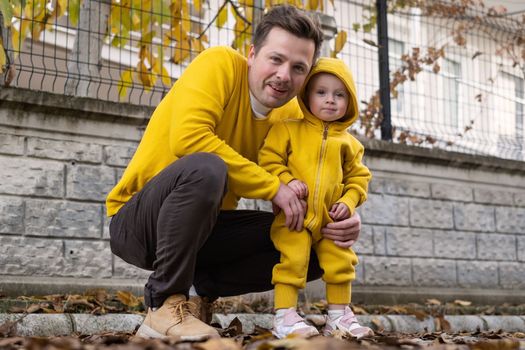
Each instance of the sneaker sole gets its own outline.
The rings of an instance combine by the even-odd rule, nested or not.
[[[171,336],[160,333],[148,326],[143,323],[136,332],[135,336],[147,339],[166,339]],[[212,337],[211,335],[204,334],[206,335],[188,335],[172,336],[173,338],[178,337],[183,341],[201,341],[206,340]]]

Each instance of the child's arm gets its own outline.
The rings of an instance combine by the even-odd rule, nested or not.
[[[288,185],[294,179],[287,165],[288,159],[288,150],[290,146],[289,141],[289,133],[284,123],[278,122],[272,126],[267,135],[258,156],[258,162],[260,166],[273,175],[278,176],[281,182]]]
[[[343,166],[343,183],[344,187],[343,192],[343,196],[336,202],[345,204],[349,211],[349,216],[353,215],[356,207],[363,203],[367,199],[368,184],[372,176],[368,168],[362,163],[362,159],[364,152],[364,148],[360,142],[356,138],[349,134],[349,146],[346,150]],[[335,220],[335,219],[331,214],[330,216]]]

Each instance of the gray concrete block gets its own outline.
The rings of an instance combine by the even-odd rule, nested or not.
[[[16,326],[16,334],[19,336],[41,337],[50,336],[60,336],[71,335],[73,331],[71,320],[68,314],[26,314],[28,315],[20,314],[0,314],[0,325],[7,321],[15,322],[15,321],[20,320]]]
[[[110,314],[95,316],[97,315],[83,314],[72,314],[71,316],[75,332],[82,334],[98,334],[108,332],[127,332],[131,333],[142,324],[144,317],[143,315],[131,314]]]
[[[113,169],[105,167],[101,167],[86,165],[80,165],[68,165],[67,168],[66,193],[68,198],[87,200],[92,200],[104,202],[107,195],[115,184],[114,179],[114,174]]]
[[[20,198],[4,196],[0,196],[0,233],[11,234],[22,234],[24,231],[24,201]]]
[[[525,263],[520,263],[500,262],[499,265],[500,283],[503,288],[510,289],[521,290],[525,290]]]
[[[453,228],[453,206],[451,202],[434,200],[420,199],[411,198],[409,203],[410,209],[410,226],[431,228],[448,229]]]
[[[106,214],[106,210],[105,206],[103,206],[102,213],[102,223],[103,227],[102,232],[102,238],[105,239],[109,239],[110,237],[109,226],[111,221],[111,217],[108,217]]]
[[[374,251],[374,255],[386,255],[386,227],[381,227],[377,226],[373,228],[373,233]]]
[[[61,240],[57,239],[45,239],[24,237],[4,236],[0,236],[0,274],[13,275],[36,276],[43,276],[47,275],[52,276],[60,275],[62,270],[63,245]]]
[[[517,257],[519,261],[525,261],[525,236],[518,236],[517,239]]]
[[[457,278],[456,265],[455,261],[451,260],[427,259],[412,259],[413,279],[414,285],[418,286],[439,287],[457,287]]]
[[[416,256],[431,257],[433,254],[433,235],[432,231],[427,229],[412,228],[386,227],[386,247],[387,255],[392,256]]]
[[[489,206],[474,204],[464,204],[456,203],[454,206],[454,219],[455,227],[457,230],[470,231],[495,232],[495,218],[494,209]]]
[[[362,225],[358,240],[356,242],[352,247],[357,255],[364,254],[373,254],[374,250],[373,231],[374,230],[373,226],[367,225]]]
[[[458,281],[459,286],[467,288],[471,287],[476,288],[489,288],[498,287],[498,266],[497,262],[471,261],[457,261]]]
[[[496,207],[496,228],[498,232],[511,233],[515,233],[525,235],[525,212],[522,208]]]
[[[24,137],[6,134],[0,134],[0,153],[4,154],[17,155],[24,155]]]
[[[242,325],[243,332],[249,334],[253,332],[256,326],[261,327],[267,329],[272,329],[273,325],[273,321],[274,315],[272,314],[213,314],[212,323],[217,323],[223,328],[227,328],[235,318],[238,318]]]
[[[516,251],[516,238],[514,235],[500,234],[478,234],[476,235],[478,251],[478,259],[485,260],[502,260],[513,261],[517,260]]]
[[[83,162],[96,163],[102,163],[102,146],[92,143],[86,143],[61,140],[55,140],[30,137],[27,141],[27,155],[34,157]]]
[[[486,322],[487,326],[487,331],[492,331],[503,330],[507,332],[525,332],[525,323],[523,319],[518,316],[504,316],[506,317],[487,315],[481,315],[480,317]]]
[[[439,258],[466,259],[476,259],[476,234],[471,232],[465,232],[447,231],[435,230],[433,235],[434,245],[434,256]]]
[[[26,220],[26,233],[30,235],[45,236],[82,237],[100,238],[101,234],[101,204],[95,204],[72,202],[48,200],[34,200],[28,199],[26,202],[26,210],[25,214]]]
[[[395,195],[415,197],[430,197],[430,184],[425,182],[416,181],[412,179],[390,179],[380,178],[374,177],[370,183],[369,191],[373,193],[381,193]]]
[[[147,270],[141,269],[132,265],[127,263],[117,256],[113,255],[113,267],[114,265],[113,277],[118,278],[127,278],[140,280],[146,282],[151,272]]]
[[[474,188],[474,202],[481,203],[493,205],[513,205],[514,203],[513,196],[514,192],[482,188]]]
[[[72,240],[68,240],[64,242],[64,265],[62,273],[63,276],[98,278],[108,278],[112,276],[112,256],[108,241],[94,241]]]
[[[525,207],[525,192],[516,192],[518,193],[514,193],[514,204],[521,207]]]
[[[467,202],[471,202],[473,199],[473,193],[472,188],[464,185],[460,185],[439,183],[433,183],[431,186],[431,192],[432,198],[456,201]]]
[[[451,316],[445,314],[444,319],[450,323],[451,331],[456,332],[475,332],[478,330],[483,331],[485,328],[485,324],[482,319],[478,316],[470,315],[455,315]]]
[[[62,197],[64,193],[64,168],[63,164],[53,161],[48,161],[23,158],[0,157],[0,169],[2,169],[2,180],[0,183],[0,193],[19,195],[27,195],[42,196],[58,198]]]
[[[405,286],[412,285],[411,270],[411,260],[408,258],[403,258],[381,257],[367,256],[364,260],[365,283],[368,285],[382,285]]]
[[[396,225],[397,226],[408,226],[408,199],[406,198],[384,195],[380,195],[370,194],[366,202],[361,206],[359,211],[363,223],[370,224]]]
[[[136,145],[130,146],[122,146],[113,145],[104,147],[105,163],[108,165],[115,166],[126,167],[134,154],[137,146]]]
[[[385,317],[390,321],[392,325],[393,331],[398,332],[404,333],[423,332],[430,332],[434,331],[435,327],[434,320],[432,317],[428,317],[423,320],[418,320],[415,316],[397,315],[386,315]]]
[[[364,275],[364,265],[361,261],[361,259],[363,258],[359,257],[359,262],[355,267],[355,271],[356,277],[354,281],[353,280],[352,285],[364,285],[365,280]]]

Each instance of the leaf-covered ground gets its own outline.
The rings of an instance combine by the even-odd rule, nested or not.
[[[162,340],[157,339],[149,340],[134,337],[130,334],[112,333],[85,336],[81,335],[62,337],[22,337],[12,336],[4,338],[0,337],[0,349],[25,349],[36,350],[51,349],[76,350],[87,349],[91,350],[100,349],[137,349],[162,350],[166,349],[183,350],[305,350],[400,349],[457,350],[469,350],[473,349],[488,350],[525,349],[525,333],[485,332],[448,334],[439,332],[433,333],[404,334],[394,333],[377,333],[372,337],[361,340],[347,339],[339,337],[327,337],[319,336],[308,339],[290,338],[280,340],[274,339],[267,330],[258,329],[251,335],[239,333],[239,329],[235,325],[221,331],[223,338],[210,340],[203,342],[181,342],[176,339]]]
[[[88,313],[95,314],[118,313],[144,313],[143,297],[138,297],[126,291],[122,291],[112,294],[103,289],[95,289],[80,295],[76,294],[35,296],[20,296],[16,298],[10,298],[0,295],[0,312],[19,313]],[[525,304],[519,305],[504,304],[500,305],[472,305],[470,301],[456,300],[452,302],[442,302],[436,299],[428,299],[425,304],[381,305],[351,305],[356,315],[415,315],[419,320],[431,316],[438,317],[444,315],[525,315]],[[240,296],[230,298],[221,298],[214,302],[212,306],[213,311],[219,313],[272,313],[272,308],[267,299],[262,298],[248,301]],[[317,302],[305,302],[300,304],[300,309],[306,314],[322,314],[326,309],[326,302],[321,301]]]
[[[280,340],[275,339],[268,330],[257,327],[251,335],[243,332],[241,322],[235,318],[227,329],[219,329],[223,338],[204,342],[183,342],[176,339],[164,340],[150,340],[138,339],[127,333],[110,333],[94,335],[85,335],[75,334],[65,337],[21,337],[16,334],[16,329],[12,323],[0,324],[0,349],[28,349],[32,350],[51,349],[77,350],[90,349],[140,349],[161,350],[165,349],[186,350],[317,350],[370,349],[409,349],[454,350],[472,349],[487,350],[525,349],[525,334],[520,332],[513,333],[503,332],[465,332],[461,333],[431,332],[409,334],[384,332],[380,329],[375,329],[376,333],[373,337],[357,341],[339,336],[331,337],[318,336],[310,339],[293,338]],[[127,292],[119,292],[113,295],[99,288],[81,295],[53,295],[37,297],[22,297],[14,298],[0,297],[1,312],[34,313],[47,313],[82,312],[95,314],[118,313],[144,313],[143,300]],[[430,315],[439,318],[446,314],[470,314],[525,315],[525,305],[476,306],[467,301],[457,300],[453,302],[444,303],[431,298],[424,304],[390,305],[353,305],[355,314],[405,314],[414,315],[420,320]],[[213,304],[214,312],[231,313],[267,313],[273,311],[265,299],[247,302],[242,298],[221,298]],[[320,314],[325,311],[326,302],[301,303],[302,311],[309,314]]]

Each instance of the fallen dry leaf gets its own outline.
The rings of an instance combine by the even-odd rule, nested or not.
[[[469,301],[460,300],[456,300],[455,299],[454,304],[461,306],[469,306],[473,303]]]

